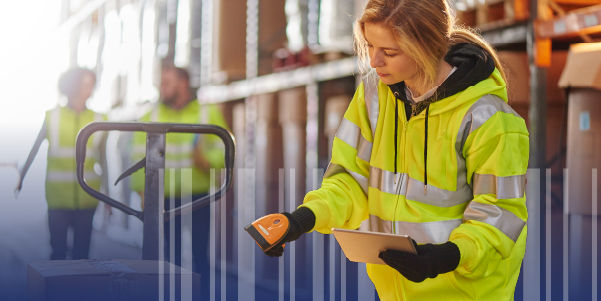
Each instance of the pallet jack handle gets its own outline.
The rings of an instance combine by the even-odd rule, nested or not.
[[[157,250],[160,219],[167,220],[172,216],[182,215],[207,205],[213,200],[219,200],[231,184],[233,176],[233,170],[235,151],[235,142],[232,134],[226,129],[213,125],[166,123],[111,122],[93,122],[79,131],[76,142],[76,173],[78,181],[83,190],[95,198],[130,215],[135,216],[144,223],[144,238],[143,255],[144,259],[154,259],[158,258]],[[216,193],[207,195],[179,207],[164,211],[163,205],[163,194],[165,159],[165,141],[167,133],[213,134],[219,137],[225,145],[225,166],[226,170],[225,181]],[[89,137],[94,133],[100,131],[146,132],[146,157],[126,171],[124,175],[130,174],[141,167],[145,167],[145,207],[143,211],[136,210],[94,189],[87,184],[84,177],[84,164],[86,156],[86,147]]]

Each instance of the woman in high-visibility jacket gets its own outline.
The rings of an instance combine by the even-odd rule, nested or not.
[[[54,260],[65,259],[67,255],[67,233],[69,228],[73,228],[73,240],[72,259],[86,259],[89,255],[93,217],[98,201],[87,193],[80,187],[76,177],[75,142],[78,132],[90,122],[106,120],[104,115],[92,111],[86,108],[86,103],[93,91],[96,79],[95,73],[88,69],[80,68],[73,68],[64,73],[59,80],[59,90],[67,99],[67,105],[54,108],[46,112],[45,120],[32,149],[21,171],[17,191],[20,191],[23,180],[44,139],[48,139],[48,148],[45,193],[48,206],[48,221],[50,236],[51,252],[50,259]],[[88,143],[84,174],[87,183],[97,191],[101,185],[101,176],[93,169],[96,164],[102,162],[100,150],[103,139],[101,134],[94,134]]]
[[[525,249],[527,213],[524,188],[528,159],[529,137],[525,122],[507,103],[507,92],[504,73],[492,48],[471,31],[454,27],[454,21],[446,0],[370,0],[357,23],[355,37],[359,58],[369,61],[371,69],[357,89],[340,125],[333,143],[332,157],[320,189],[308,193],[300,207],[292,213],[285,213],[290,225],[284,241],[290,241],[309,231],[330,232],[332,227],[375,231],[410,235],[416,242],[417,255],[395,250],[385,250],[379,255],[387,265],[367,264],[367,272],[382,300],[512,300]],[[284,249],[280,246],[266,252],[272,256],[280,256]]]

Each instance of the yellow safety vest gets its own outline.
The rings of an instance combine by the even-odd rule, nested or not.
[[[462,256],[456,270],[419,283],[411,282],[390,266],[367,264],[367,271],[376,288],[381,300],[512,300],[525,249],[527,213],[525,195],[525,179],[528,160],[529,138],[525,122],[507,103],[506,85],[496,69],[489,78],[454,95],[430,104],[427,137],[425,133],[425,110],[407,122],[404,105],[398,106],[398,145],[394,145],[395,107],[396,99],[387,85],[374,79],[364,81],[358,88],[341,122],[334,141],[331,162],[326,172],[321,188],[307,194],[302,205],[311,209],[317,215],[314,230],[329,234],[333,227],[365,230],[409,235],[419,243],[440,243],[451,241],[457,245]],[[424,165],[424,149],[427,150],[427,174]],[[398,151],[396,173],[394,164],[395,147]],[[425,149],[425,137],[429,140]]]
[[[214,187],[218,186],[221,178],[220,169],[224,167],[224,146],[220,139],[214,135],[172,134],[167,134],[166,141],[164,196],[175,194],[175,196],[208,193],[211,186],[210,170],[201,170],[194,165],[193,156],[194,147],[197,145],[202,148],[202,154],[208,162],[211,168],[215,169]],[[227,128],[226,122],[219,108],[214,105],[205,105],[201,106],[197,100],[193,100],[183,108],[179,110],[175,110],[161,102],[149,112],[142,117],[140,121],[145,122],[183,123],[192,124],[212,124]],[[134,163],[145,157],[146,149],[146,134],[142,133],[134,133],[133,157]],[[132,175],[132,190],[140,192],[144,191],[144,170],[142,169]]]
[[[67,107],[58,107],[46,112],[46,122],[47,138],[49,142],[47,161],[46,186],[46,197],[49,209],[89,209],[97,207],[98,201],[83,190],[77,181],[76,174],[75,147],[76,138],[79,130],[94,121],[102,121],[106,119],[104,115],[88,110],[78,113]],[[95,189],[100,189],[101,183],[101,178],[93,169],[99,158],[100,134],[94,134],[88,142],[87,146],[84,176],[88,185]]]

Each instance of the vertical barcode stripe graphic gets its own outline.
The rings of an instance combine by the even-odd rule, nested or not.
[[[337,300],[335,299],[336,293],[336,267],[335,240],[332,236],[333,235],[327,235],[327,239],[329,242],[329,291],[330,295],[329,300]]]
[[[285,263],[286,251],[283,256],[278,259],[278,301],[284,301],[285,291]],[[279,169],[279,180],[278,203],[278,212],[281,212],[285,210],[285,169]],[[285,248],[288,249],[291,247],[287,244]]]
[[[597,260],[597,217],[597,185],[597,168],[593,168],[592,171],[592,300],[597,301],[597,293],[598,295],[597,287],[597,278],[598,280],[597,272],[598,268],[597,267],[598,258]]]
[[[216,257],[216,221],[215,217],[216,213],[216,207],[214,202],[210,202],[210,239],[209,237],[210,243],[209,253],[210,262],[209,275],[210,273],[209,280],[210,281],[209,290],[210,300],[215,301],[216,295],[215,297],[216,271],[215,267]],[[211,183],[209,193],[214,195],[215,191],[213,183]],[[203,295],[207,293],[205,292]]]
[[[170,212],[169,229],[170,236],[169,241],[169,253],[170,257],[169,262],[169,291],[170,301],[175,301],[175,233],[176,229],[175,214]],[[176,169],[170,169],[170,191],[169,208],[175,208],[175,175]]]
[[[296,291],[296,280],[295,276],[296,258],[296,242],[290,242],[289,269],[289,284],[290,290],[289,294],[290,296],[289,301],[295,301]],[[296,169],[291,167],[290,171],[289,186],[289,212],[293,212],[296,208],[295,198],[296,188],[296,179],[295,175]]]
[[[256,244],[243,228],[255,218],[255,203],[246,201],[249,195],[254,195],[254,181],[248,181],[248,179],[253,179],[254,169],[239,168],[241,169],[236,169],[237,173],[237,181],[238,185],[236,202],[239,210],[238,219],[238,246],[237,250],[238,266],[238,301],[255,301],[255,268],[256,264],[255,257]]]
[[[159,235],[158,240],[158,244],[159,248],[158,252],[159,256],[158,269],[159,278],[158,276],[159,296],[159,301],[164,301],[165,293],[165,266],[164,264],[166,260],[164,251],[165,245],[164,239],[165,239],[164,227],[164,223],[163,208],[160,208],[160,206],[156,206],[159,214],[159,224],[158,231]],[[164,194],[164,186],[159,184],[158,198],[163,200],[159,203],[165,203]],[[159,169],[159,178],[164,178],[164,169]]]
[[[325,281],[324,276],[324,258],[323,254],[324,246],[324,235],[316,232],[311,233],[312,239],[312,259],[313,263],[312,266],[312,270],[313,280],[312,278],[313,301],[323,301],[325,297],[324,294],[324,285]],[[319,169],[313,169],[313,177],[312,190],[317,189],[321,182],[321,178],[323,174],[323,170]]]
[[[545,297],[547,301],[551,301],[551,290],[552,286],[551,282],[552,278],[552,268],[551,263],[552,255],[551,244],[552,236],[551,229],[552,231],[551,218],[551,169],[547,168],[546,171],[545,182],[546,188],[545,186],[546,191],[545,195],[546,199],[545,218],[545,227],[546,239],[545,244],[546,248],[545,253],[546,268],[545,291],[546,292]]]
[[[528,234],[526,246],[526,252],[523,263],[523,269],[524,273],[523,282],[523,300],[536,301],[540,301],[540,287],[541,289],[540,274],[540,254],[541,250],[540,239],[541,223],[539,214],[534,214],[529,217],[527,222],[528,230]],[[540,169],[536,168],[532,168],[527,170],[527,178],[526,197],[527,207],[529,212],[540,212]]]
[[[192,223],[193,215],[191,212],[186,214],[181,215],[181,229],[179,229],[181,236],[181,252],[180,256],[181,260],[180,281],[181,301],[192,301],[193,281],[192,283],[193,260],[193,250],[192,248],[193,230]],[[184,205],[193,202],[192,181],[192,168],[186,168],[181,170],[182,175],[181,176],[181,204]],[[200,229],[197,231],[206,231],[206,229]]]
[[[220,272],[221,278],[221,300],[226,300],[227,294],[227,252],[227,214],[227,190],[221,197],[219,201],[221,212],[220,216],[221,232],[220,238],[221,242]],[[219,189],[216,186],[217,174],[217,170],[211,168],[211,180],[212,184],[211,187],[216,187],[215,189]],[[211,202],[214,202],[214,194],[212,194]],[[224,179],[220,171],[220,179]]]
[[[569,196],[568,173],[566,168],[563,171],[563,200],[564,204],[563,219],[563,301],[569,301],[569,213],[568,208],[569,200]]]
[[[341,282],[340,288],[341,296],[340,300],[342,301],[346,301],[346,258],[341,248],[336,247],[339,249],[340,261],[340,284]]]

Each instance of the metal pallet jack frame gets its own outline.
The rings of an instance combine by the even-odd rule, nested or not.
[[[161,219],[167,221],[172,215],[176,216],[186,214],[192,211],[210,204],[212,200],[218,201],[231,184],[235,152],[235,143],[232,134],[227,130],[217,126],[209,125],[166,123],[94,122],[86,126],[79,132],[76,143],[76,149],[77,179],[82,188],[93,197],[118,209],[129,215],[133,215],[143,222],[143,241],[142,260],[159,260],[159,228],[162,223]],[[191,202],[169,210],[164,210],[164,197],[163,193],[164,180],[166,135],[170,133],[211,134],[218,136],[223,142],[225,146],[225,166],[226,170],[225,181],[216,193],[204,196]],[[123,173],[118,179],[115,184],[139,169],[145,167],[144,209],[140,212],[92,188],[84,180],[84,166],[87,141],[92,134],[101,131],[110,131],[143,132],[147,133],[146,146],[146,156]]]

